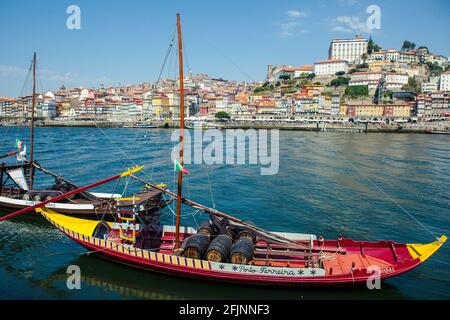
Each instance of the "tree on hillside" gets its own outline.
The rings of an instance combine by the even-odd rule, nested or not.
[[[307,78],[309,80],[311,80],[315,78],[316,76],[316,74],[314,73],[312,73],[308,75]]]
[[[406,50],[406,51],[410,50],[412,45],[411,41],[405,40],[403,43],[401,50]]]
[[[416,93],[420,93],[421,89],[419,84],[414,77],[410,77],[408,80],[408,84],[404,85],[402,88],[402,90],[406,91],[410,91]]]
[[[216,118],[221,119],[229,119],[230,117],[228,113],[223,111],[220,111],[216,113],[215,116]]]
[[[374,42],[371,36],[368,41],[368,53],[371,54],[373,53],[374,49]]]
[[[369,94],[368,86],[366,85],[357,85],[355,86],[350,86],[346,88],[345,92],[345,96],[346,96],[352,99],[356,99],[356,98],[368,96]]]
[[[373,41],[373,40],[370,36],[368,43],[368,54],[371,54],[375,52],[379,52],[381,49],[381,47]]]
[[[419,45],[418,50],[422,49],[426,51],[426,53],[429,53],[429,48],[426,46],[420,46]]]
[[[431,74],[434,75],[438,75],[443,72],[443,68],[438,64],[436,63],[428,62],[426,63],[429,69]]]
[[[339,76],[338,78],[334,79],[330,82],[329,86],[337,87],[341,86],[345,86],[349,84],[350,78],[344,77]]]
[[[369,65],[368,64],[364,62],[365,63],[357,65],[357,69],[368,69],[369,67]]]
[[[368,59],[368,56],[365,52],[364,55],[363,53],[361,57],[363,60],[363,64],[366,64],[366,60]]]

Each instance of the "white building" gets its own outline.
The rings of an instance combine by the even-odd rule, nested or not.
[[[315,63],[314,64],[314,72],[317,76],[328,75],[334,75],[338,72],[343,72],[347,73],[348,71],[348,62],[344,60],[341,60],[331,59],[329,60],[322,60]]]
[[[329,50],[329,59],[336,60],[345,60],[351,63],[358,62],[361,58],[363,54],[367,54],[368,50],[368,40],[360,35],[356,35],[355,39],[336,39],[332,40]]]
[[[366,85],[367,85],[369,89],[373,89],[377,88],[378,85],[382,78],[382,73],[380,72],[355,72],[350,75],[350,79],[349,86]]]
[[[449,92],[450,90],[450,71],[448,71],[441,74],[440,81],[440,90],[443,91]]]
[[[356,72],[350,75],[350,79],[349,86],[362,85],[367,85],[369,89],[375,89],[383,79],[388,90],[400,89],[408,83],[409,76],[406,74],[394,72]]]
[[[419,55],[414,51],[409,51],[389,50],[383,50],[385,51],[373,52],[367,60],[368,61],[384,61],[401,62],[410,64],[411,63],[418,63],[419,61]]]
[[[424,82],[426,83],[422,83],[421,88],[422,93],[430,93],[436,91],[438,91],[438,83],[436,82]]]
[[[433,63],[438,65],[442,68],[446,68],[447,67],[449,62],[448,58],[445,57],[441,55],[434,54],[430,54],[426,57],[425,62],[428,62]]]
[[[307,75],[312,74],[314,70],[312,66],[305,65],[301,67],[284,66],[275,66],[269,65],[268,68],[268,73],[267,77],[268,81],[278,81],[282,78],[279,77],[287,76],[291,78],[291,79],[300,78]]]
[[[400,89],[405,85],[409,83],[408,82],[409,78],[407,74],[405,74],[394,72],[385,72],[384,74],[384,78],[386,85],[387,90]]]
[[[421,89],[422,93],[430,93],[436,91],[440,90],[439,89],[440,76],[432,76],[434,77],[430,77],[428,82],[423,82],[421,86]]]

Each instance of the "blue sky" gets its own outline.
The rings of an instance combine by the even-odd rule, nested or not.
[[[2,44],[0,52],[0,96],[19,96],[33,52],[38,52],[40,75],[39,86],[44,90],[58,88],[62,83],[69,87],[126,84],[154,81],[157,77],[167,48],[175,27],[175,13],[181,12],[186,53],[190,69],[195,73],[207,73],[213,76],[236,80],[264,80],[268,64],[285,64],[296,65],[311,64],[316,60],[326,58],[330,39],[352,37],[358,32],[368,36],[365,23],[368,16],[366,10],[369,5],[376,4],[381,8],[381,30],[372,31],[372,38],[384,48],[399,48],[404,39],[412,40],[418,45],[426,45],[434,52],[450,57],[450,43],[448,36],[450,28],[450,2],[446,0],[412,1],[402,0],[241,0],[214,1],[184,0],[146,1],[66,0],[14,1],[0,0],[0,39]],[[81,8],[81,30],[66,29],[67,7],[74,4]]]

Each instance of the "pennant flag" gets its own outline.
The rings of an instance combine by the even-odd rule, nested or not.
[[[16,138],[16,140],[15,147],[19,149],[20,150],[22,150],[23,144],[23,143],[20,139]]]
[[[189,173],[176,159],[174,162],[174,171],[180,172],[178,171],[180,171],[185,174],[188,175]]]
[[[25,161],[26,159],[26,154],[27,150],[26,145],[23,145],[23,149],[18,153],[16,157],[17,159],[17,161]]]

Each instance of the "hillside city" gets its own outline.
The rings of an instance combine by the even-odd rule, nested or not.
[[[268,65],[266,80],[257,82],[240,82],[211,77],[205,74],[189,75],[184,78],[187,118],[213,119],[218,117],[244,120],[267,119],[280,121],[301,118],[343,121],[378,121],[419,122],[445,120],[450,116],[450,58],[431,52],[426,46],[418,46],[410,41],[405,41],[400,49],[384,49],[371,39],[358,35],[351,39],[335,39],[331,41],[326,59],[300,66],[280,65]],[[179,95],[177,79],[163,79],[154,83],[146,82],[141,84],[113,87],[100,86],[96,88],[67,88],[63,85],[55,92],[43,92],[38,94],[35,115],[39,120],[72,121],[95,121],[128,122],[161,120],[166,121],[179,117]],[[21,123],[30,118],[32,95],[15,98],[0,97],[0,120],[4,123],[8,122]]]

